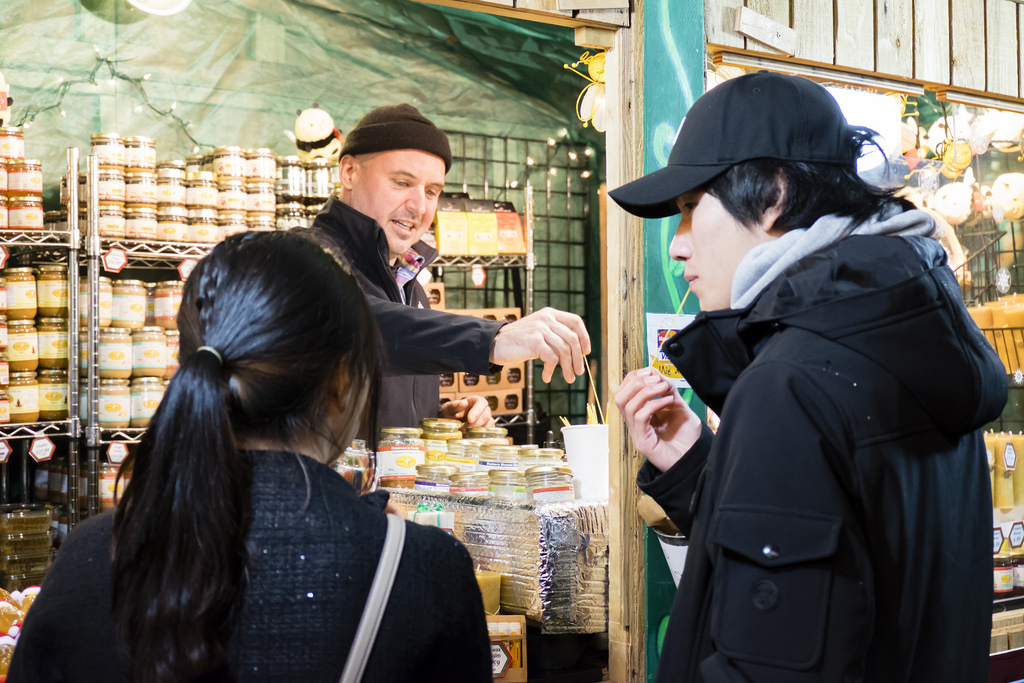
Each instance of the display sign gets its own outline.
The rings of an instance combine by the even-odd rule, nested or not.
[[[471,271],[471,277],[474,287],[479,288],[483,287],[486,280],[486,272],[482,266],[478,265],[473,265]]]
[[[183,260],[179,265],[178,270],[181,281],[187,280],[187,279],[199,262],[197,259],[190,259],[192,258]]]
[[[51,459],[55,450],[55,445],[49,437],[44,436],[33,439],[29,451],[30,454],[36,462],[43,462]]]
[[[11,447],[6,439],[0,441],[0,464],[7,463],[8,460],[12,451]]]
[[[648,313],[646,317],[647,333],[647,348],[649,365],[666,377],[677,389],[684,389],[689,387],[689,383],[661,350],[663,343],[693,321],[695,314],[682,314],[678,315],[670,314]]]
[[[107,457],[109,462],[116,465],[121,464],[128,455],[128,448],[126,443],[122,442],[112,442],[107,449]]]
[[[1000,549],[1003,542],[1004,537],[1002,529],[998,527],[993,529],[993,554],[998,553]]]
[[[124,251],[120,248],[112,247],[101,257],[105,271],[116,273],[121,271],[127,263],[127,257]]]
[[[9,253],[8,249],[4,246],[0,245],[0,268],[4,268],[9,257]]]
[[[1017,455],[1011,441],[1007,441],[1004,449],[1003,458],[1006,471],[1014,471]]]
[[[1020,548],[1023,543],[1024,545],[1024,522],[1015,522],[1011,527],[1009,537],[1010,546],[1015,549]]]
[[[511,657],[504,643],[500,642],[491,642],[490,645],[492,660],[492,676],[495,678],[500,678],[505,676],[511,661]]]

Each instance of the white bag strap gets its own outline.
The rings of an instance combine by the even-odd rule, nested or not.
[[[389,599],[403,550],[405,534],[405,522],[397,515],[387,514],[388,525],[384,544],[368,597],[340,680],[341,683],[358,683],[361,679],[374,643],[384,611]]]

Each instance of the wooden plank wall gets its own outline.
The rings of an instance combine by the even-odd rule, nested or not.
[[[737,9],[744,6],[797,32],[797,49],[793,59],[855,71],[909,79],[922,83],[984,92],[1013,97],[1024,97],[1024,7],[1011,0],[705,0],[706,39],[712,52],[737,48],[782,60],[789,58],[769,47],[736,33],[734,28]]]

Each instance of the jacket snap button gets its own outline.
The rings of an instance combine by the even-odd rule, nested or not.
[[[678,354],[682,352],[682,348],[680,344],[674,342],[669,344],[668,349],[672,354]]]
[[[767,544],[762,549],[762,553],[765,558],[770,559],[774,559],[779,557],[780,553],[777,547],[772,544]]]
[[[757,609],[764,610],[770,610],[777,604],[779,596],[779,592],[775,583],[769,580],[760,580],[755,582],[752,588],[752,602]]]

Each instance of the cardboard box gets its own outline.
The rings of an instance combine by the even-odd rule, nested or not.
[[[445,287],[443,283],[439,282],[429,282],[423,286],[429,300],[431,309],[436,310],[445,310]]]
[[[497,249],[499,254],[520,254],[526,252],[525,235],[521,219],[511,202],[495,202],[495,211],[498,232]]]
[[[525,628],[525,615],[500,615],[486,615],[490,637],[492,657],[493,679],[514,683],[528,681],[527,644]],[[501,636],[500,631],[518,631],[517,636],[510,633]]]
[[[474,373],[458,373],[458,392],[461,394],[472,394],[481,395],[489,390],[485,380],[486,376],[481,375]]]
[[[498,239],[498,223],[493,201],[483,200],[466,200],[465,205],[467,220],[468,244],[468,255],[496,255],[498,251],[497,243]]]
[[[436,247],[441,254],[450,255],[463,255],[468,253],[469,244],[468,217],[465,210],[465,205],[468,195],[464,193],[442,194],[433,225],[436,243]]]
[[[488,389],[480,393],[482,393],[490,405],[492,415],[497,415],[521,413],[525,410],[522,397],[522,391],[519,389]]]
[[[502,371],[489,375],[483,377],[485,385],[490,389],[521,389],[525,387],[525,363],[519,363],[521,364],[504,366]]]
[[[459,390],[459,376],[463,373],[450,372],[440,373],[439,385],[441,393],[457,393]]]

